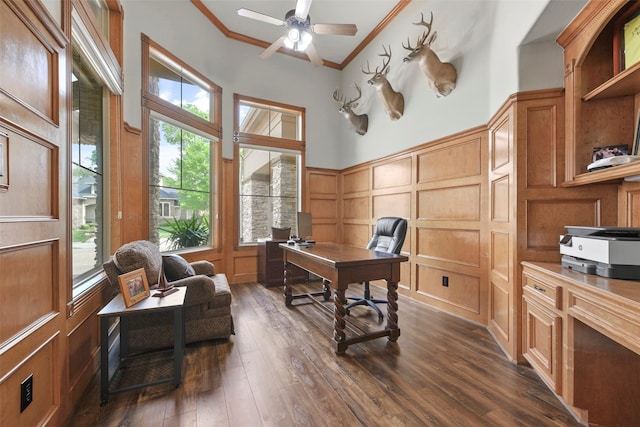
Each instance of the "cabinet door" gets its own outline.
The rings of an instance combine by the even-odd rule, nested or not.
[[[524,357],[548,386],[558,394],[562,392],[562,377],[561,373],[562,361],[562,316],[549,309],[525,288],[525,294],[523,298],[523,311],[525,315],[525,330],[523,347]]]

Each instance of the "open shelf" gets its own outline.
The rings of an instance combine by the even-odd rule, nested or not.
[[[609,181],[620,180],[626,177],[640,175],[640,161],[628,164],[616,166],[591,172],[589,172],[577,175],[572,181],[566,182],[562,185],[566,187],[598,183],[604,183]]]
[[[623,96],[629,96],[634,95],[640,92],[640,63],[637,63],[628,69],[621,72],[595,89],[586,94],[583,98],[584,101],[609,98]]]

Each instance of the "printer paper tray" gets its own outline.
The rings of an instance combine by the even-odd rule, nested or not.
[[[586,260],[566,255],[563,255],[561,261],[562,266],[577,271],[587,274],[595,274],[599,276],[610,278],[626,280],[640,280],[640,266],[632,265],[612,265]]]

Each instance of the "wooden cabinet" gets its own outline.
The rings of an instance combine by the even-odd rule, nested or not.
[[[523,275],[523,312],[525,317],[524,321],[523,346],[523,355],[549,387],[559,395],[562,391],[562,287],[556,284],[541,282],[526,271]]]
[[[633,149],[640,90],[640,62],[620,72],[615,60],[618,49],[613,48],[621,17],[633,7],[635,2],[626,0],[591,0],[559,36],[557,41],[565,50],[564,59],[566,99],[566,185],[579,185],[616,180],[629,176],[640,175],[640,162],[633,163],[592,172],[587,172],[587,167],[592,161],[593,147],[628,144],[630,153]]]
[[[274,286],[283,286],[284,273],[283,252],[279,244],[287,241],[283,240],[274,240],[266,239],[258,242],[258,282],[267,287]],[[303,282],[308,280],[308,272],[296,266],[291,266],[290,269],[293,282],[298,283]]]
[[[583,423],[591,425],[637,425],[640,418],[640,408],[637,404],[640,400],[640,282],[635,281],[612,279],[582,273],[567,269],[556,263],[523,262],[523,301],[526,330],[524,336],[524,356],[543,380],[564,402]]]

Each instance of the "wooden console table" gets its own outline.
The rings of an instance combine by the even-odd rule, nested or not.
[[[107,403],[109,394],[172,381],[176,387],[181,384],[183,359],[185,342],[184,337],[184,302],[187,287],[177,287],[178,291],[164,297],[149,297],[126,309],[121,293],[117,295],[97,313],[100,319],[101,361],[100,396],[102,406]],[[120,335],[120,362],[122,363],[129,359],[128,348],[127,317],[148,313],[152,311],[172,311],[174,318],[173,376],[149,381],[116,389],[110,389],[108,329],[109,324],[108,319],[112,317],[120,317],[121,322]],[[145,353],[142,357],[148,357],[153,353]]]
[[[332,342],[335,352],[342,355],[349,345],[386,336],[391,341],[396,341],[400,334],[400,330],[398,326],[397,303],[398,298],[397,289],[400,276],[400,263],[408,261],[407,256],[378,252],[337,243],[319,243],[310,246],[290,245],[285,243],[279,245],[283,250],[283,260],[285,264],[284,293],[285,302],[288,307],[295,298],[308,296],[309,294],[293,295],[289,273],[293,265],[314,273],[329,282],[334,292],[334,329]],[[348,339],[345,334],[346,298],[345,293],[349,284],[376,280],[385,279],[387,283],[387,294],[388,306],[386,326],[384,330],[362,334]]]

